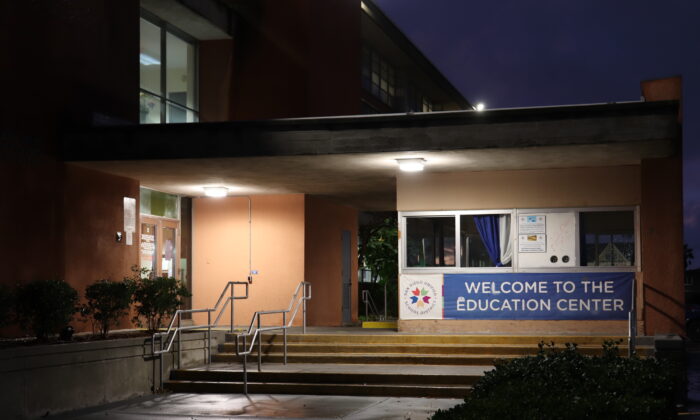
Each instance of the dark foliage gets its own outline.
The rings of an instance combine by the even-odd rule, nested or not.
[[[56,334],[68,325],[77,309],[78,294],[68,283],[58,280],[41,280],[28,283],[17,286],[15,310],[18,320],[23,329],[30,328],[39,340],[45,340],[50,336]]]
[[[143,326],[145,320],[145,325],[149,332],[156,332],[162,325],[164,321],[172,316],[182,304],[191,294],[184,285],[178,280],[172,277],[148,277],[144,278],[136,278],[134,282],[134,288],[133,299],[135,303],[136,315],[133,319],[139,326]]]
[[[525,357],[499,363],[478,382],[464,403],[447,410],[440,410],[433,415],[432,420],[477,419],[661,419],[674,418],[674,371],[667,361],[653,359],[625,358],[619,356],[617,343],[607,342],[604,346],[603,356],[587,356],[577,352],[575,344],[567,344],[566,349],[558,350],[551,344],[547,347],[540,343],[540,352],[535,356]]]
[[[121,282],[106,280],[100,280],[87,287],[85,293],[86,302],[81,308],[81,314],[86,317],[92,320],[93,328],[93,332],[97,330],[103,338],[106,338],[111,327],[118,325],[120,319],[128,314],[134,290],[134,282],[130,279],[126,279]]]

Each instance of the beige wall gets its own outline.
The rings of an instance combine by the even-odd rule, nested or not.
[[[501,171],[402,174],[397,177],[397,210],[402,211],[518,208],[614,206],[637,205],[641,202],[640,166],[617,166],[611,167],[548,169]]]
[[[286,309],[297,284],[304,280],[304,195],[300,194],[285,195],[268,195],[252,196],[252,252],[253,269],[259,271],[250,287],[250,299],[236,301],[235,320],[236,325],[248,325],[255,310],[269,310]],[[201,198],[193,199],[193,308],[212,307],[228,281],[246,281],[248,270],[248,199],[237,197],[229,197],[221,199]],[[279,318],[268,318],[268,325],[279,323]],[[222,320],[227,325],[229,318],[227,313]],[[206,322],[205,318],[201,316],[195,320]]]
[[[314,298],[309,302],[309,316],[308,321],[310,325],[338,326],[342,324],[342,281],[341,277],[342,261],[341,257],[342,251],[341,235],[343,230],[349,231],[351,240],[350,248],[351,302],[351,311],[352,321],[357,321],[357,300],[358,292],[357,274],[358,270],[357,253],[357,237],[358,213],[356,209],[350,207],[339,205],[323,199],[306,196],[306,222],[305,226],[306,238],[306,251],[305,256],[306,278],[312,285],[312,294]]]
[[[400,211],[520,208],[594,207],[640,205],[640,236],[642,271],[637,273],[638,319],[639,333],[648,335],[668,333],[684,334],[683,317],[684,311],[682,244],[682,174],[680,158],[646,160],[634,166],[450,173],[431,173],[400,175],[397,181],[397,206]],[[626,322],[614,321],[496,321],[440,320],[404,320],[398,325],[402,331],[487,332],[513,333],[564,332],[580,333],[594,331],[598,332],[626,334]]]

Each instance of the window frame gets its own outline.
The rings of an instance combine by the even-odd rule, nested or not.
[[[636,272],[641,271],[642,263],[640,234],[640,216],[639,206],[618,206],[614,207],[578,207],[556,208],[525,208],[474,210],[428,211],[398,211],[399,235],[399,274],[493,273],[517,272],[524,273],[591,272]],[[572,211],[575,215],[575,250],[577,258],[577,265],[573,267],[548,267],[520,268],[519,263],[517,224],[518,216],[532,214],[562,213]],[[635,263],[630,266],[581,266],[580,237],[580,212],[614,212],[616,211],[633,211],[635,251]],[[461,242],[459,236],[461,232],[461,224],[460,215],[484,215],[487,214],[511,214],[511,239],[514,249],[511,267],[461,267]],[[452,267],[408,267],[406,259],[407,248],[407,240],[406,219],[412,217],[452,217],[455,221],[455,245],[456,265]]]
[[[511,217],[511,240],[514,240],[514,232],[513,228],[514,218],[513,214],[515,209],[498,209],[496,210],[471,210],[449,211],[398,211],[399,225],[399,262],[400,273],[407,274],[416,274],[465,273],[463,272],[476,273],[507,272],[513,272],[515,265],[515,252],[513,262],[510,267],[461,267],[461,242],[460,238],[461,232],[461,223],[460,216],[465,215],[472,215],[509,214]],[[455,225],[455,266],[431,267],[408,267],[406,257],[407,238],[406,219],[413,217],[453,217]]]
[[[192,112],[194,117],[194,122],[199,122],[199,48],[197,39],[193,37],[166,21],[151,13],[144,9],[140,9],[140,18],[157,27],[160,29],[160,51],[161,55],[160,74],[160,88],[162,95],[151,91],[147,89],[142,88],[139,79],[139,94],[144,93],[152,96],[160,100],[160,120],[159,124],[175,124],[167,122],[167,107],[172,106]],[[194,50],[194,61],[193,70],[194,74],[193,93],[195,108],[191,108],[174,101],[167,98],[167,50],[166,41],[168,33],[193,46]],[[139,124],[152,124],[150,123],[142,123],[139,116]]]
[[[375,49],[364,43],[361,48],[361,69],[360,76],[362,89],[381,103],[393,109],[396,105],[397,93],[397,71],[395,66],[386,59]],[[375,69],[378,77],[378,83],[374,83],[372,77]],[[386,81],[387,88],[382,90],[382,81]],[[386,70],[386,77],[385,79],[382,70],[385,66]],[[385,93],[387,100],[382,100],[382,93]],[[377,89],[376,94],[372,91],[375,85]],[[375,61],[375,57],[378,68],[374,67]],[[368,70],[368,75],[365,77],[365,70]],[[367,55],[369,61],[364,61]],[[365,80],[369,86],[365,86]]]

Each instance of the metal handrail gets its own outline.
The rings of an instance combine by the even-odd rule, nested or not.
[[[376,304],[373,299],[369,290],[362,290],[362,301],[365,305],[365,316],[369,321],[369,314],[370,310],[379,317],[379,319],[383,321],[385,317],[382,315],[380,315]]]
[[[629,321],[629,327],[628,356],[631,357],[636,353],[637,325],[636,302],[636,280],[633,276],[632,281],[631,301],[630,310],[628,315]]]
[[[229,304],[230,306],[230,325],[229,330],[233,333],[234,325],[234,301],[238,299],[247,299],[249,296],[249,282],[233,281],[227,283],[213,308],[177,310],[171,320],[166,331],[154,333],[151,343],[152,354],[160,356],[161,389],[163,382],[163,363],[162,354],[170,352],[177,337],[178,343],[177,347],[178,351],[177,366],[181,368],[181,337],[183,331],[207,328],[207,364],[211,364],[211,328],[218,326],[220,319]],[[207,312],[207,324],[203,325],[181,326],[182,314],[202,313]],[[239,296],[235,296],[235,285],[245,285],[245,295]],[[219,311],[213,323],[211,322],[212,314]],[[160,344],[160,350],[156,350],[156,339]],[[224,297],[230,289],[230,296],[224,300]],[[222,307],[218,309],[222,302],[224,302]],[[177,319],[177,326],[174,325]],[[167,341],[167,345],[163,344]]]
[[[235,339],[235,350],[237,356],[243,356],[244,393],[247,395],[247,356],[252,353],[256,342],[258,343],[258,371],[261,371],[262,359],[262,332],[278,330],[282,330],[284,343],[283,350],[283,362],[287,365],[287,329],[291,327],[300,305],[303,307],[303,333],[306,333],[306,301],[311,299],[311,283],[303,281],[298,284],[287,309],[279,310],[268,310],[256,311],[253,315],[248,330],[244,332],[236,334]],[[273,314],[282,314],[282,324],[278,326],[274,326],[262,327],[261,319],[263,315],[270,315]],[[292,311],[294,307],[291,318],[287,323],[287,314]],[[249,336],[253,336],[248,347],[247,341]],[[239,350],[242,338],[243,351]],[[299,297],[300,290],[303,294]]]

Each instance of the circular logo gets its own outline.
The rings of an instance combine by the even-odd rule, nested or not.
[[[433,285],[428,282],[420,280],[416,280],[409,283],[403,290],[402,299],[404,306],[407,310],[416,315],[422,315],[430,312],[435,307],[437,294]]]

